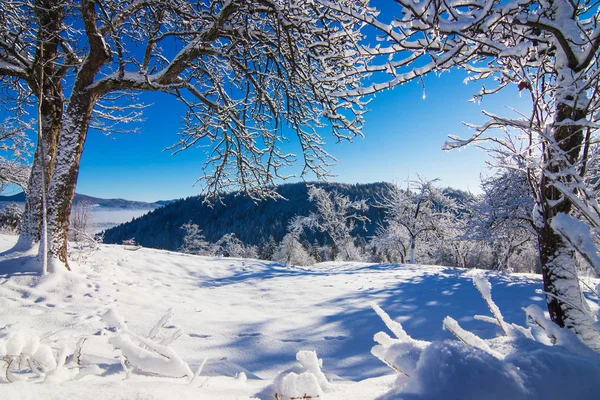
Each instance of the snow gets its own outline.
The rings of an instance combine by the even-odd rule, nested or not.
[[[263,398],[275,398],[279,400],[292,400],[302,398],[321,398],[331,387],[321,369],[322,365],[322,360],[318,359],[315,351],[302,350],[297,353],[296,358],[298,363],[291,368],[278,374],[275,378],[272,385],[259,394]]]
[[[540,384],[541,377],[557,377],[554,388],[564,380],[557,371],[572,379],[571,389],[582,396],[599,384],[593,378],[578,384],[578,375],[586,378],[600,369],[596,354],[586,348],[547,346],[522,337],[505,337],[499,325],[477,320],[474,315],[490,315],[489,308],[463,269],[428,266],[375,265],[362,263],[321,263],[304,269],[256,260],[195,256],[151,249],[127,250],[122,246],[102,245],[99,250],[71,265],[74,272],[42,277],[31,272],[35,253],[0,253],[0,328],[0,352],[37,349],[33,357],[47,367],[39,376],[24,376],[26,380],[7,384],[0,373],[0,398],[5,399],[198,399],[273,399],[272,389],[278,388],[293,396],[296,390],[322,394],[322,399],[375,399],[390,393],[389,398],[439,398],[436,393],[457,393],[453,398],[468,398],[476,389],[520,394],[522,381],[530,394],[553,393]],[[492,282],[493,297],[507,324],[526,325],[526,313],[521,309],[534,304],[544,307],[544,299],[536,294],[542,283],[537,275],[480,273]],[[483,339],[493,351],[504,355],[502,360],[474,347],[461,344],[441,323],[449,315],[465,329]],[[374,345],[394,350],[397,360],[409,356],[410,378],[398,375],[370,352]],[[0,252],[10,248],[18,238],[0,234]],[[376,304],[391,317],[385,323],[369,305]],[[387,323],[406,343],[377,332],[387,330]],[[534,333],[535,337],[545,336],[539,327]],[[192,372],[201,371],[199,377],[192,379]],[[562,341],[577,339],[573,334]]]

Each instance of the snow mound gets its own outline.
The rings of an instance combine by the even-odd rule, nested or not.
[[[380,400],[399,399],[480,399],[509,399],[513,400],[553,398],[558,399],[595,399],[600,391],[600,383],[597,378],[600,373],[600,357],[596,355],[589,357],[582,357],[569,352],[560,346],[548,346],[525,339],[514,339],[513,345],[516,351],[501,360],[481,349],[455,341],[434,342],[424,350],[409,381],[381,398]]]

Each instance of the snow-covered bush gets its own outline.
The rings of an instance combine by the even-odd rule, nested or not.
[[[383,399],[409,398],[428,399],[448,398],[455,399],[475,398],[480,399],[496,399],[500,398],[521,399],[556,398],[583,399],[595,398],[600,390],[600,381],[596,378],[600,372],[600,355],[584,344],[574,333],[551,322],[540,308],[534,305],[524,308],[530,326],[526,327],[506,322],[491,296],[491,285],[481,271],[469,271],[474,284],[488,305],[493,317],[476,315],[475,319],[497,325],[502,333],[497,338],[485,340],[462,328],[457,321],[449,317],[444,318],[443,326],[458,338],[460,342],[446,340],[431,343],[413,339],[405,332],[400,323],[393,320],[378,306],[373,305],[374,310],[382,319],[395,338],[383,332],[377,333],[374,338],[378,344],[371,349],[373,354],[396,372],[398,376],[395,386]]]
[[[322,366],[322,360],[318,359],[315,351],[302,350],[295,355],[298,363],[288,370],[280,373],[276,376],[272,385],[265,389],[264,395],[277,400],[306,400],[318,398],[323,400],[323,393],[329,390],[329,383],[321,370]]]

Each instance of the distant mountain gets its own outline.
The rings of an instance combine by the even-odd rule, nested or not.
[[[106,199],[89,196],[75,193],[74,203],[86,203],[104,208],[117,209],[121,209],[125,210],[130,209],[137,209],[151,210],[162,206],[170,201],[164,201],[152,203],[119,199]],[[21,203],[25,202],[25,196],[23,192],[21,192],[11,196],[0,196],[0,203],[8,203],[12,202]]]
[[[272,236],[276,241],[280,241],[286,233],[289,221],[296,215],[307,215],[314,210],[314,204],[308,200],[307,186],[303,183],[280,185],[277,190],[286,200],[266,200],[256,203],[246,196],[234,193],[224,195],[221,202],[217,202],[211,206],[204,204],[204,196],[195,196],[177,200],[131,221],[107,230],[104,237],[105,243],[119,244],[124,240],[134,238],[141,246],[172,250],[176,250],[181,246],[184,233],[180,226],[189,221],[198,224],[209,241],[215,242],[227,233],[235,233],[245,244],[256,245]],[[352,199],[366,199],[369,204],[373,204],[379,197],[388,192],[390,183],[358,184],[354,185],[335,183],[319,183],[315,185],[347,195]],[[382,209],[370,207],[368,214],[370,221],[363,230],[361,226],[356,228],[355,235],[367,238],[374,235],[378,225],[383,221],[384,213]],[[307,233],[303,239],[312,243],[316,241],[323,245],[328,239],[322,233]]]

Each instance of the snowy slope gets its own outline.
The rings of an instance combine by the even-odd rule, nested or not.
[[[199,398],[248,398],[260,392],[279,372],[292,366],[298,350],[315,350],[323,362],[323,371],[335,384],[326,399],[373,399],[389,390],[394,379],[392,371],[371,354],[374,334],[387,328],[368,304],[375,302],[400,322],[411,336],[428,341],[453,337],[441,327],[444,317],[450,315],[464,327],[484,338],[493,338],[501,332],[497,326],[472,319],[475,314],[489,315],[487,306],[463,270],[428,266],[369,265],[354,263],[326,263],[307,268],[288,267],[255,260],[203,257],[150,249],[128,250],[121,246],[103,245],[101,249],[73,267],[74,272],[43,279],[29,272],[31,255],[0,255],[0,326],[17,323],[42,333],[49,333],[57,345],[74,346],[80,336],[89,337],[81,350],[84,358],[97,360],[106,371],[101,377],[89,376],[80,381],[66,382],[59,386],[22,383],[0,386],[0,399],[61,398]],[[186,386],[187,381],[136,375],[127,380],[105,336],[107,327],[100,316],[113,306],[125,319],[131,331],[144,335],[170,307],[174,311],[173,323],[184,329],[185,333],[172,346],[194,371],[206,357],[210,360],[196,386]],[[494,288],[494,298],[508,322],[524,324],[525,316],[521,308],[534,303],[544,307],[544,299],[534,291],[542,287],[539,277],[534,275],[499,275],[488,273]],[[9,249],[17,238],[0,235],[0,250]],[[246,382],[232,378],[242,371],[250,379]]]

